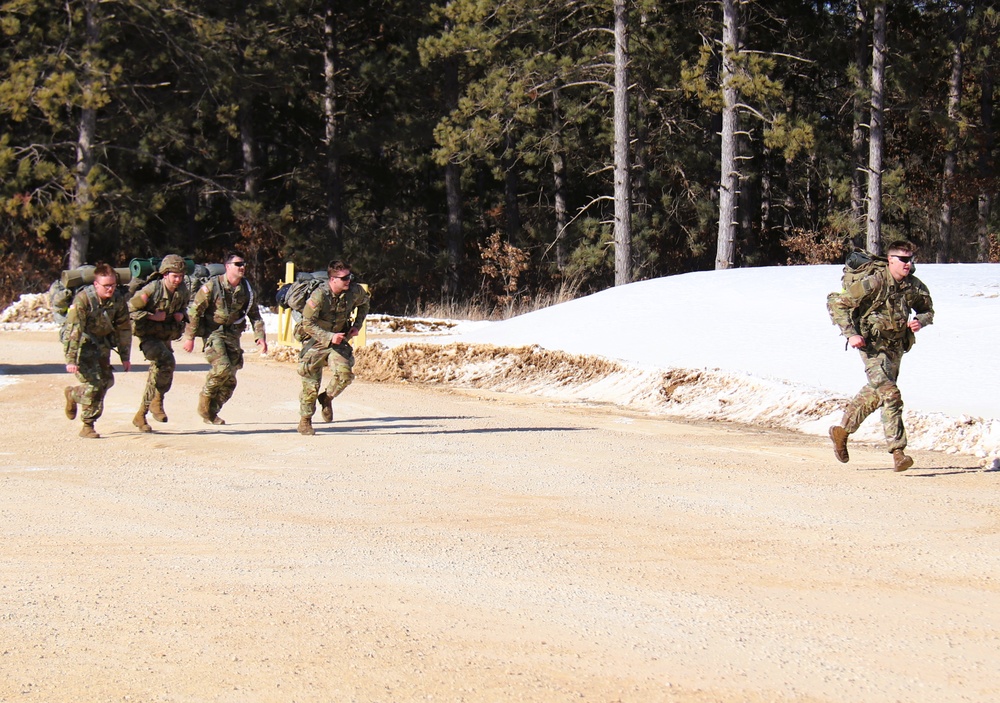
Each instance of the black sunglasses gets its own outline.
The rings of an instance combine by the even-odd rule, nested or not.
[[[340,277],[334,276],[333,278],[341,280],[347,282],[351,281],[353,278],[353,274],[348,274],[345,276],[338,276]]]
[[[896,255],[891,255],[899,261],[905,263],[910,263],[914,257],[911,255],[902,255],[904,256]]]
[[[237,267],[245,267],[246,265],[246,261],[232,261],[229,263]]]

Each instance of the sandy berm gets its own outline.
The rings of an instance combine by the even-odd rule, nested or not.
[[[1000,700],[1000,509],[997,505],[998,472],[981,470],[975,458],[916,452],[917,467],[895,475],[882,448],[853,445],[850,465],[837,464],[825,439],[723,424],[694,424],[599,407],[436,385],[358,381],[338,400],[333,424],[317,423],[317,437],[296,434],[298,380],[294,365],[249,353],[223,427],[206,426],[194,413],[206,367],[200,355],[179,353],[180,367],[166,406],[170,421],[143,435],[130,426],[147,368],[138,352],[131,374],[118,371],[96,441],[77,438],[79,424],[63,417],[62,388],[69,383],[52,332],[0,332],[0,367],[18,382],[0,387],[0,701],[717,701],[942,702]]]

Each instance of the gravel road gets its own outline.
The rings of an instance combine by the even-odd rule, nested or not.
[[[791,701],[939,703],[1000,700],[1000,509],[997,505],[998,472],[981,470],[975,458],[916,452],[917,468],[894,475],[888,455],[872,447],[853,447],[851,464],[839,465],[821,439],[738,426],[674,422],[608,407],[581,406],[476,391],[357,382],[336,402],[334,423],[317,422],[317,437],[296,434],[298,378],[292,365],[250,355],[222,427],[204,425],[194,411],[206,367],[200,355],[184,355],[166,406],[170,421],[144,436],[130,426],[147,368],[139,353],[131,373],[118,372],[98,429],[105,438],[85,441],[62,412],[62,388],[70,383],[51,332],[0,332],[0,372],[18,381],[0,388],[0,701],[325,701],[665,701],[682,703]]]

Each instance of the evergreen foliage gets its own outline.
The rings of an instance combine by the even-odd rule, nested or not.
[[[39,293],[68,262],[71,238],[87,223],[86,259],[123,265],[128,259],[177,252],[206,262],[219,260],[231,247],[245,250],[263,299],[270,300],[287,259],[309,271],[343,256],[373,289],[380,311],[399,312],[446,298],[508,301],[568,287],[585,293],[614,284],[612,0],[454,0],[434,6],[410,0],[347,4],[323,0],[100,0],[0,0],[0,304],[29,288]],[[852,140],[867,65],[858,66],[856,45],[871,46],[854,17],[869,1],[740,0],[743,42],[738,55],[740,187],[734,264],[752,266],[836,260],[864,235],[850,201],[858,165]],[[994,2],[889,0],[882,237],[915,240],[927,259],[983,261],[999,249],[995,121],[1000,25]],[[633,276],[640,279],[712,267],[716,255],[721,125],[721,10],[718,0],[629,0]],[[92,168],[83,173],[78,152],[86,113],[94,114]],[[962,59],[960,104],[948,107],[956,40]],[[498,269],[497,252],[518,252],[517,271]],[[950,240],[938,241],[943,201],[949,202]],[[449,167],[459,178],[450,202],[445,178]],[[951,155],[954,174],[943,189],[945,161]],[[450,77],[457,75],[457,97],[451,97]],[[324,60],[335,68],[326,82]]]

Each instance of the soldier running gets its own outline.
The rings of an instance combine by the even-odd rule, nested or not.
[[[101,263],[94,268],[94,282],[77,293],[67,313],[64,349],[67,372],[76,375],[82,385],[68,386],[64,389],[66,416],[71,420],[76,418],[79,404],[82,422],[81,437],[95,439],[100,437],[94,426],[103,413],[105,395],[115,382],[110,357],[111,348],[116,348],[125,372],[130,371],[131,327],[127,304],[117,289],[118,279],[115,271],[109,264]]]
[[[354,283],[350,268],[344,261],[332,261],[328,266],[328,285],[319,287],[313,292],[303,308],[303,316],[294,333],[302,343],[298,372],[302,379],[300,398],[300,421],[296,431],[304,435],[315,435],[312,420],[318,400],[324,422],[331,422],[333,417],[332,401],[355,379],[352,370],[354,363],[353,350],[348,341],[358,334],[369,311],[370,296],[360,284]],[[325,391],[320,393],[323,369],[328,366],[333,373]]]
[[[908,241],[895,241],[888,247],[888,264],[830,297],[828,306],[832,320],[847,338],[849,346],[858,350],[864,363],[868,382],[855,397],[848,402],[841,424],[831,427],[829,433],[833,443],[836,458],[843,463],[849,462],[847,440],[870,414],[881,407],[881,417],[888,449],[893,456],[894,470],[900,472],[913,466],[913,459],[903,452],[908,442],[903,420],[903,402],[897,382],[902,356],[915,342],[915,333],[933,322],[934,313],[929,289],[912,274],[916,247]],[[912,310],[917,313],[914,319],[909,319]]]
[[[253,289],[244,278],[247,258],[238,252],[233,252],[225,259],[225,273],[210,278],[197,290],[188,312],[188,324],[184,332],[182,345],[186,352],[193,352],[195,335],[205,337],[204,354],[211,367],[199,398],[198,413],[207,424],[224,425],[225,421],[217,413],[232,396],[237,384],[236,372],[243,367],[243,351],[239,341],[249,319],[252,324],[255,341],[265,355],[268,349],[264,324],[260,314]]]
[[[171,389],[176,363],[171,341],[181,338],[187,318],[186,310],[191,296],[184,280],[186,269],[185,259],[172,253],[161,260],[158,272],[161,276],[149,282],[135,293],[129,302],[130,315],[134,326],[134,333],[140,340],[139,348],[149,363],[149,370],[145,389],[133,423],[141,432],[153,432],[146,419],[147,410],[155,420],[165,424],[168,420],[163,404],[164,395]]]

